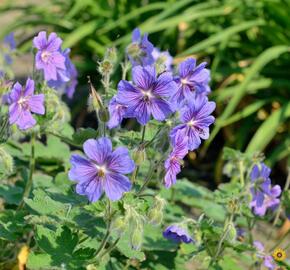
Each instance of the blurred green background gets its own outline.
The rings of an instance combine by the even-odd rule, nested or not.
[[[93,114],[87,111],[87,98],[88,94],[87,75],[91,76],[97,88],[100,83],[96,68],[98,60],[102,58],[106,47],[116,46],[120,60],[124,54],[124,49],[130,41],[132,29],[139,26],[142,32],[148,32],[150,41],[156,46],[171,53],[176,64],[190,56],[196,57],[199,61],[207,61],[212,75],[211,87],[213,91],[209,98],[217,102],[216,116],[217,120],[212,130],[210,139],[206,141],[198,152],[189,154],[186,169],[182,174],[191,180],[208,179],[207,185],[213,187],[225,180],[222,175],[222,150],[225,145],[248,153],[265,152],[266,163],[275,169],[272,176],[275,183],[284,184],[289,163],[290,143],[290,100],[290,46],[290,0],[225,0],[221,1],[209,0],[204,1],[184,0],[151,1],[119,0],[74,0],[8,1],[0,3],[0,9],[2,26],[0,31],[1,39],[11,31],[15,32],[18,48],[27,56],[20,56],[15,65],[18,77],[29,74],[30,68],[27,62],[32,60],[31,39],[40,30],[55,31],[64,39],[63,47],[71,47],[73,60],[79,70],[79,85],[73,101],[67,101],[71,105],[74,126],[97,126],[96,120]],[[115,72],[115,88],[120,76],[120,69]]]

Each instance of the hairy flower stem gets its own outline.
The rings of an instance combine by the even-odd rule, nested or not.
[[[22,200],[19,206],[18,205],[18,209],[22,209],[24,205],[24,199],[29,197],[30,192],[32,187],[33,181],[33,175],[35,168],[35,139],[36,135],[34,131],[31,136],[31,146],[30,163],[30,168],[29,177],[27,181],[26,186],[24,191]]]
[[[249,242],[252,246],[253,242],[253,237],[252,233],[253,225],[251,225],[251,221],[250,218],[247,217],[247,221],[249,236]]]
[[[116,247],[120,239],[121,238],[117,238],[111,246],[100,255],[100,258],[104,257],[107,253],[109,255],[112,250]]]
[[[99,257],[97,256],[101,253],[105,246],[109,238],[111,230],[111,225],[113,214],[112,216],[111,208],[111,204],[110,200],[108,200],[107,213],[107,220],[108,218],[107,225],[107,229],[105,234],[100,245],[95,253],[95,257]]]
[[[224,229],[220,239],[218,245],[215,255],[212,258],[210,262],[209,267],[213,265],[216,261],[217,262],[220,255],[222,251],[222,245],[227,236],[229,231],[229,227],[232,222],[234,217],[234,213],[231,213],[229,217],[229,218],[226,219],[224,225]]]
[[[240,181],[243,188],[245,184],[244,175],[244,166],[243,161],[239,161],[239,165],[240,177]]]
[[[5,117],[0,129],[0,140],[1,140],[5,138],[5,134],[8,127],[8,117]]]
[[[106,123],[105,122],[101,122],[103,133],[103,137],[106,137]]]
[[[106,73],[107,74],[104,74],[103,78],[102,83],[104,87],[105,99],[107,102],[108,96],[108,95],[110,84],[110,74]]]
[[[62,141],[68,144],[77,148],[82,149],[82,146],[78,144],[77,144],[72,140],[69,138],[62,136],[64,135],[58,134],[50,131],[47,133],[58,138]]]
[[[161,158],[149,171],[145,181],[139,190],[136,194],[136,196],[140,196],[143,192],[151,180],[153,175],[155,171],[163,160],[163,158]]]
[[[126,80],[126,76],[129,69],[130,65],[127,59],[126,59],[124,63],[121,63],[122,71],[122,80]]]
[[[133,173],[132,178],[132,183],[134,184],[138,175],[139,169],[140,166],[138,165],[136,165],[136,167]],[[146,125],[144,125],[142,129],[142,132],[140,144],[141,146],[144,142],[146,129]]]

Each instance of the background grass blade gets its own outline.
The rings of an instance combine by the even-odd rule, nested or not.
[[[289,52],[290,47],[286,46],[275,46],[266,50],[257,57],[257,58],[250,68],[246,71],[244,80],[243,81],[238,88],[226,108],[216,122],[215,126],[211,134],[209,139],[207,140],[203,149],[203,153],[205,151],[217,134],[221,128],[223,123],[234,111],[242,98],[245,94],[249,84],[266,64],[277,58],[284,53]]]
[[[253,21],[245,22],[243,23],[238,25],[232,26],[226,29],[221,32],[217,33],[189,48],[184,51],[180,54],[177,56],[184,56],[196,53],[204,50],[211,46],[212,46],[228,38],[233,35],[246,30],[253,27],[260,26],[264,24],[264,20],[257,20]],[[224,9],[224,14],[228,14],[231,10]]]
[[[284,122],[289,116],[290,118],[290,102],[289,102],[285,104],[280,108],[269,116],[258,129],[248,145],[246,151],[248,153],[253,153],[257,151],[263,151],[268,144],[273,138],[275,135],[280,124]]]

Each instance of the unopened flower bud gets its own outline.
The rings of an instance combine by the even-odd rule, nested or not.
[[[127,50],[127,54],[128,54],[134,59],[138,59],[141,55],[142,51],[139,46],[139,44],[134,42],[135,43],[130,43],[132,44],[128,45]]]
[[[102,107],[98,112],[98,117],[101,121],[105,123],[109,121],[109,117],[110,118],[108,110],[104,107]]]
[[[108,48],[105,55],[105,59],[109,60],[110,62],[114,64],[115,62],[116,64],[117,58],[117,52],[116,48],[112,47],[114,48]]]
[[[6,151],[3,147],[0,147],[0,168],[4,170],[3,171],[2,173],[5,175],[9,175],[13,172],[14,168],[14,164],[12,156],[8,153]]]
[[[86,266],[86,270],[97,270],[98,268],[98,267],[92,264],[90,264]]]
[[[45,117],[41,117],[41,119],[38,118],[38,123],[41,128],[42,129],[47,131],[51,130],[54,131],[63,128],[63,124],[68,121],[70,120],[70,115],[69,110],[66,104],[62,101],[57,93],[54,89],[47,87],[46,87],[42,90],[45,94],[45,108],[46,112]]]
[[[124,233],[127,227],[127,225],[125,221],[125,218],[122,216],[120,216],[116,218],[113,222],[112,227],[111,227],[113,231],[116,231],[118,235],[120,235]]]
[[[101,97],[97,92],[92,83],[90,79],[90,77],[88,77],[88,81],[90,88],[90,95],[92,103],[92,105],[95,111],[97,112],[101,109],[104,108],[104,107]]]
[[[237,236],[237,232],[235,227],[233,223],[231,222],[227,225],[227,229],[226,240],[228,240],[229,242],[233,242],[235,241]]]
[[[148,219],[149,223],[151,223],[153,225],[158,225],[162,223],[163,217],[163,212],[157,209],[150,209],[148,213]]]
[[[143,240],[143,226],[141,225],[137,225],[133,230],[132,235],[131,233],[130,243],[133,249],[135,250],[139,250],[141,247]]]
[[[163,210],[166,203],[166,201],[162,198],[158,196],[156,196],[154,200],[154,202],[151,208],[149,209],[148,214],[147,216],[150,223],[154,225],[160,225],[163,219]]]
[[[157,74],[160,74],[166,71],[166,67],[165,62],[164,63],[162,57],[160,57],[160,59],[159,57],[155,63],[155,66]]]
[[[240,207],[239,206],[239,202],[235,199],[231,200],[230,200],[228,204],[228,209],[229,213],[236,213],[238,212]]]
[[[113,69],[113,64],[110,60],[106,59],[103,60],[103,61],[99,63],[99,65],[98,69],[101,75],[102,74],[104,76],[112,73]]]
[[[134,149],[132,157],[133,157],[133,161],[134,160],[136,165],[141,165],[146,159],[146,152],[144,147],[142,146],[137,147],[139,148]]]

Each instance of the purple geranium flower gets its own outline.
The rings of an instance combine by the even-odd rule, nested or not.
[[[11,54],[16,48],[16,45],[14,37],[14,33],[12,32],[5,36],[3,42],[4,47],[4,51],[3,53],[4,59],[3,59],[5,64],[7,65],[11,65],[13,61]],[[4,72],[2,69],[0,72],[0,78],[3,77],[4,77]]]
[[[162,122],[173,110],[168,100],[168,99],[176,90],[176,84],[173,80],[171,73],[166,72],[157,77],[156,72],[154,67],[147,66],[145,67],[137,66],[132,69],[133,84],[125,80],[121,80],[118,85],[117,102],[127,107],[126,117],[135,117],[140,124],[145,125],[150,119],[151,113],[155,119]]]
[[[177,104],[182,104],[183,100],[191,101],[199,94],[207,94],[211,91],[208,84],[210,80],[210,74],[209,70],[205,68],[206,62],[201,63],[200,65],[196,66],[196,59],[190,58],[181,63],[179,66],[179,76],[176,77],[175,80],[178,86],[178,90],[172,98],[173,102]]]
[[[215,107],[215,102],[209,102],[206,96],[199,95],[201,96],[197,96],[194,102],[188,104],[181,109],[180,119],[182,123],[171,130],[170,134],[171,140],[174,143],[176,137],[177,131],[181,131],[183,136],[188,136],[188,149],[192,151],[198,148],[201,143],[201,139],[208,139],[209,135],[209,126],[214,122],[215,118],[210,114],[214,111]]]
[[[7,99],[9,106],[9,120],[10,124],[16,124],[20,129],[24,130],[32,127],[36,124],[36,120],[33,117],[31,113],[41,114],[42,116],[45,112],[44,103],[44,95],[42,94],[34,95],[34,81],[28,78],[24,89],[19,83],[15,83]]]
[[[173,149],[166,161],[164,165],[166,170],[165,178],[165,187],[168,188],[172,185],[176,183],[176,178],[177,174],[181,171],[181,164],[183,159],[188,152],[188,137],[184,135],[181,131],[178,131],[175,138]]]
[[[253,208],[255,214],[259,216],[264,216],[268,208],[275,209],[279,205],[280,201],[277,197],[281,194],[281,189],[279,185],[271,186],[271,181],[269,177],[271,170],[263,163],[254,166],[250,175],[251,179],[251,184],[252,184],[251,188],[252,200],[249,207]]]
[[[126,113],[127,108],[128,107],[121,104],[116,101],[116,97],[113,97],[110,102],[109,105],[110,120],[108,121],[107,126],[111,129],[116,127],[120,125]]]
[[[16,45],[14,37],[14,33],[12,32],[10,33],[4,37],[4,44],[5,44],[11,49],[9,50],[14,50],[16,49]]]
[[[173,62],[173,58],[169,53],[168,51],[163,51],[161,52],[158,48],[154,48],[152,54],[154,61],[159,64],[164,65],[166,71],[171,71]]]
[[[51,33],[48,38],[45,31],[41,31],[33,40],[34,47],[38,49],[35,60],[36,62],[35,64],[37,69],[40,70],[42,69],[44,72],[44,77],[46,81],[53,80],[57,80],[58,75],[63,77],[62,73],[66,70],[65,63],[65,56],[60,52],[61,48],[62,40],[58,37],[57,37],[56,33]]]
[[[86,157],[78,155],[72,155],[71,160],[72,167],[69,172],[69,178],[74,181],[77,181],[76,192],[81,195],[86,195],[91,202],[94,202],[98,200],[104,191],[109,199],[114,201],[120,199],[123,193],[129,191],[131,188],[131,181],[123,174],[129,174],[134,170],[135,165],[132,159],[130,158],[128,149],[124,147],[119,147],[112,151],[112,144],[109,138],[104,137],[96,140],[90,139],[85,142],[83,146]]]
[[[263,244],[259,241],[254,241],[254,247],[256,248],[257,252],[257,257],[261,258],[263,261],[264,266],[271,270],[275,269],[275,265],[272,256],[265,254],[265,249]]]
[[[62,54],[65,58],[65,70],[60,70],[62,71],[58,72],[57,80],[50,80],[48,83],[49,86],[58,90],[65,93],[69,97],[67,98],[72,98],[76,87],[78,82],[77,81],[77,76],[78,74],[74,64],[72,62],[69,57],[70,51],[70,49],[65,49]]]
[[[143,66],[150,65],[154,63],[154,58],[153,60],[152,52],[154,48],[153,44],[148,40],[148,35],[149,34],[145,33],[142,39],[140,31],[137,27],[132,34],[132,42],[127,48],[127,53],[132,66],[142,65]]]
[[[167,227],[163,233],[163,236],[168,239],[172,240],[178,243],[182,242],[186,243],[190,243],[194,241],[193,240],[187,231],[187,230],[177,225],[171,225]]]

